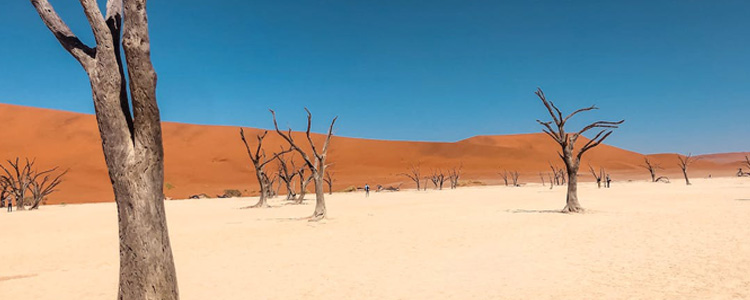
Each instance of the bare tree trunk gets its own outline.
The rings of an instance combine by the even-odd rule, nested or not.
[[[691,185],[687,172],[687,170],[685,169],[683,169],[682,172],[684,176],[686,183],[686,185]]]
[[[327,211],[326,212],[325,197],[324,185],[323,174],[318,171],[314,177],[314,181],[316,197],[316,204],[314,212],[310,219],[314,220],[324,218],[325,218]]]
[[[156,101],[156,74],[150,59],[150,47],[145,0],[108,0],[106,18],[101,13],[95,0],[80,0],[96,40],[96,48],[88,47],[79,40],[57,14],[47,0],[31,0],[39,15],[64,48],[79,61],[89,76],[92,90],[97,122],[102,140],[103,150],[117,205],[120,243],[120,274],[118,300],[160,299],[165,300],[178,299],[178,288],[164,209],[164,172],[162,138],[159,112]],[[120,49],[121,39],[130,78],[126,81]],[[130,103],[135,114],[130,113]]]
[[[566,160],[566,166],[568,177],[567,195],[566,200],[566,205],[563,209],[563,212],[568,213],[578,213],[583,211],[583,208],[580,206],[577,195],[577,174],[579,167],[579,163],[571,160]],[[572,156],[572,152],[570,155]]]
[[[259,183],[260,188],[259,201],[254,205],[242,208],[254,208],[269,207],[267,200],[269,193],[269,188],[267,180],[264,175],[262,169],[256,169],[256,176]]]

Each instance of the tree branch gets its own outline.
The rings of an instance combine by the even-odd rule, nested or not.
[[[50,3],[46,0],[31,0],[31,3],[35,8],[40,17],[47,27],[57,39],[64,49],[68,51],[83,67],[89,73],[95,62],[96,49],[87,46],[78,38],[58,15]]]

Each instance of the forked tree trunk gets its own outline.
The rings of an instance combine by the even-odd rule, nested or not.
[[[107,0],[106,20],[102,15],[95,0],[80,0],[88,20],[93,30],[97,46],[93,48],[84,45],[61,20],[47,0],[31,0],[39,15],[65,49],[79,61],[89,75],[93,96],[97,122],[102,141],[104,156],[111,181],[118,210],[120,265],[118,299],[125,300],[157,299],[164,300],[178,299],[178,288],[164,209],[163,179],[164,173],[162,136],[159,112],[156,101],[156,74],[150,59],[150,48],[145,0]],[[126,81],[120,50],[121,31],[129,81]],[[130,112],[131,103],[135,113]],[[133,103],[128,101],[129,94]]]

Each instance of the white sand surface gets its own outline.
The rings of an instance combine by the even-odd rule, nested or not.
[[[256,198],[167,201],[167,215],[182,299],[750,299],[750,179],[743,178],[694,179],[692,187],[676,180],[672,183],[616,182],[612,189],[597,189],[593,183],[581,183],[579,196],[586,214],[571,215],[549,212],[564,207],[564,187],[551,190],[536,184],[522,187],[476,187],[437,191],[407,191],[395,193],[372,193],[368,199],[361,193],[336,194],[327,197],[329,218],[317,224],[293,219],[311,214],[314,199],[301,207],[272,201],[274,208],[243,210],[237,208],[255,203]],[[42,207],[38,212],[0,213],[0,299],[115,299],[118,279],[118,239],[115,203]]]

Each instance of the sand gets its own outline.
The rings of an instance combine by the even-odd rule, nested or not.
[[[297,206],[273,202],[274,208],[247,210],[237,209],[255,202],[256,198],[167,201],[166,209],[182,299],[642,299],[749,299],[750,291],[750,179],[743,178],[694,179],[692,187],[679,183],[616,182],[612,189],[597,189],[593,183],[580,185],[581,203],[589,212],[578,215],[553,213],[564,205],[564,188],[551,189],[532,184],[519,188],[491,186],[439,191],[406,191],[394,193],[373,193],[368,199],[361,193],[339,193],[328,197],[329,219],[316,223],[289,219],[311,214],[313,204]],[[118,279],[118,236],[114,203],[44,206],[40,211],[13,213],[0,212],[2,255],[0,262],[0,299],[115,299]]]
[[[557,154],[559,147],[544,133],[495,136],[479,136],[452,143],[371,140],[336,136],[332,141],[328,162],[333,164],[330,169],[334,175],[334,190],[340,191],[355,186],[397,185],[403,183],[404,188],[415,186],[403,175],[411,164],[421,163],[424,175],[434,170],[463,166],[464,179],[492,184],[500,182],[499,172],[503,170],[520,171],[525,182],[538,182],[538,172],[549,172],[549,162],[562,166]],[[101,148],[101,143],[94,116],[55,110],[0,104],[0,116],[4,121],[4,130],[0,131],[0,140],[13,142],[0,143],[0,160],[18,157],[36,158],[39,169],[56,166],[70,170],[58,192],[48,198],[50,204],[69,203],[110,202],[114,200]],[[257,195],[259,188],[244,146],[239,138],[239,127],[196,125],[164,122],[162,127],[165,151],[165,192],[168,197],[178,199],[204,193],[214,196],[228,189],[237,189],[248,195]],[[609,145],[602,145],[587,152],[581,165],[581,180],[593,180],[588,170],[589,163],[595,168],[603,166],[617,179],[649,179],[649,173],[642,167],[644,155]],[[697,177],[734,175],[746,153],[709,155],[690,167],[691,176]],[[679,175],[676,154],[657,154],[648,157],[665,167],[658,173],[674,178]],[[275,133],[268,133],[265,148],[269,154],[281,147],[282,141]],[[295,118],[305,118],[301,109],[299,115],[279,115],[279,124]],[[248,137],[260,133],[261,129],[246,129]],[[261,113],[257,118],[268,118],[268,125],[272,126],[270,114]],[[324,124],[330,120],[314,119],[315,124]],[[276,171],[274,163],[267,167],[269,173]],[[297,132],[297,141],[304,141],[303,137]]]

